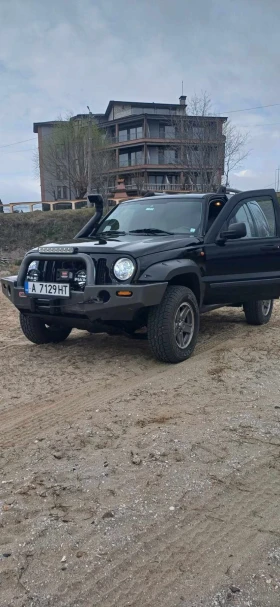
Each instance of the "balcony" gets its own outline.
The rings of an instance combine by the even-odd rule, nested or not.
[[[174,147],[183,145],[184,146],[196,146],[205,145],[205,142],[200,141],[196,139],[183,140],[178,137],[165,136],[148,134],[145,136],[144,135],[140,138],[134,139],[120,140],[116,137],[111,137],[106,139],[105,142],[106,147],[110,149],[118,149],[120,148],[146,144],[149,145],[158,145]],[[224,145],[224,139],[218,138],[211,140],[207,141],[207,145],[212,146]]]

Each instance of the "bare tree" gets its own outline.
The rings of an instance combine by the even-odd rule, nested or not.
[[[61,119],[57,120],[50,134],[43,141],[41,155],[36,154],[35,165],[37,172],[44,171],[47,177],[47,188],[52,197],[56,198],[56,188],[58,183],[68,188],[70,197],[71,193],[75,198],[84,198],[88,190],[89,168],[90,163],[90,188],[103,194],[107,193],[111,172],[115,167],[115,155],[106,144],[106,135],[91,118],[82,116],[73,118],[71,117],[66,120]],[[89,138],[91,138],[91,144],[89,147]],[[89,149],[92,153],[89,159]]]
[[[145,175],[143,171],[135,171],[132,175],[133,186],[134,185],[137,192],[137,195],[141,195],[144,189],[145,185]]]
[[[230,121],[229,121],[224,124],[225,146],[224,175],[224,185],[228,186],[230,185],[229,180],[230,173],[234,170],[240,167],[243,162],[248,156],[250,153],[250,151],[247,146],[248,146],[249,135],[248,132],[242,132],[235,127]]]
[[[246,149],[248,135],[240,133],[233,124],[229,123],[226,118],[215,116],[211,108],[211,100],[207,93],[203,92],[199,95],[194,95],[188,102],[187,114],[175,115],[172,119],[175,130],[175,136],[178,142],[173,148],[173,164],[181,168],[181,178],[183,187],[198,191],[215,190],[221,184],[223,175],[226,175],[224,180],[229,186],[229,173],[241,163],[249,153]]]

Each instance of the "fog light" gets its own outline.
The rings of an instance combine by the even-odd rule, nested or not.
[[[33,269],[29,270],[27,275],[27,279],[32,282],[36,282],[40,280],[40,274],[38,270],[36,269]]]
[[[84,287],[86,284],[87,276],[85,271],[83,270],[79,270],[75,275],[74,281],[80,286],[78,287]]]

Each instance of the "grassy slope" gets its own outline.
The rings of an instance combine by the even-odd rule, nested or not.
[[[64,241],[71,240],[80,229],[89,219],[94,213],[94,209],[84,209],[75,211],[62,210],[51,212],[39,212],[7,214],[0,214],[0,255],[4,255],[13,259],[20,259],[24,253],[32,247],[38,246],[49,242]]]
[[[40,212],[5,214],[0,214],[0,255],[7,256],[14,260],[21,258],[24,253],[32,247],[41,245],[50,242],[71,240],[80,229],[89,219],[94,213],[94,209],[83,209],[75,211],[67,210],[63,210],[51,212]],[[280,203],[280,194],[278,197]]]

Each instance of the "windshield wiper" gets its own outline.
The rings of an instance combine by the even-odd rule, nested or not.
[[[100,232],[95,236],[101,236],[105,237],[109,235],[126,235],[126,233],[125,231],[113,230],[109,230],[111,231],[106,231]]]
[[[129,231],[129,234],[135,234],[139,233],[150,234],[155,234],[174,235],[174,233],[159,229],[155,228],[141,228],[143,229],[138,229]]]

